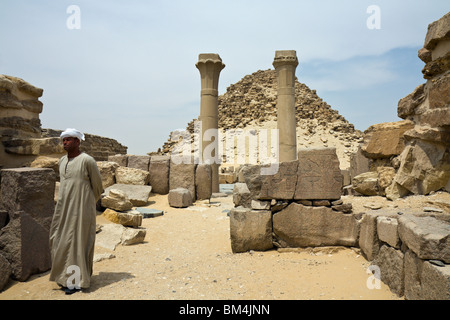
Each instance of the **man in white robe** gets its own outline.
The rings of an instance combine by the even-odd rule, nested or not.
[[[84,137],[82,133],[74,129],[68,129],[61,134],[64,148],[68,153],[59,160],[60,185],[58,198],[50,230],[50,244],[52,263],[50,281],[55,281],[67,294],[71,294],[82,289],[89,288],[93,269],[93,261],[96,230],[96,203],[103,191],[102,181],[100,173],[94,158],[80,151],[79,146]]]

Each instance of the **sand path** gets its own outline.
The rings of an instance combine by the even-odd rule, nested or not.
[[[213,199],[213,205],[198,204],[188,209],[176,209],[168,206],[167,196],[151,195],[149,207],[165,210],[164,216],[144,219],[142,226],[148,230],[144,243],[130,246],[118,246],[114,251],[96,246],[96,254],[111,253],[115,258],[95,262],[91,289],[71,295],[65,295],[56,284],[48,280],[48,273],[33,276],[26,282],[11,281],[7,287],[0,295],[0,300],[79,300],[103,300],[107,299],[130,300],[304,300],[336,299],[341,300],[399,300],[383,283],[379,289],[370,289],[367,284],[370,276],[367,272],[369,264],[356,248],[320,248],[286,252],[273,251],[232,254],[229,236],[229,219],[226,212],[233,207],[232,196]],[[383,197],[343,197],[344,201],[352,201],[355,210],[369,210],[363,205],[376,204],[395,210],[405,210],[411,206],[430,205],[429,200],[449,202],[449,193],[443,193],[432,197],[414,197],[396,202],[389,202]],[[97,216],[100,224],[109,223],[101,216]]]

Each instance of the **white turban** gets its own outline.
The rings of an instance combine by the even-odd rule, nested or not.
[[[79,139],[80,141],[85,140],[85,137],[83,133],[77,130],[72,128],[69,128],[62,132],[60,136],[62,139],[68,137],[74,137]]]

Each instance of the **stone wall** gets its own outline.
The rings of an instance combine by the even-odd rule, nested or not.
[[[120,154],[127,154],[127,147],[122,145],[117,141],[113,139],[90,134],[85,134],[85,141],[81,142],[80,149],[93,157],[98,161],[107,161],[109,156]],[[62,130],[46,129],[42,129],[42,138],[46,138],[53,139],[57,138],[60,145],[61,143],[59,138]]]
[[[409,95],[398,102],[398,116],[413,123],[415,127],[405,132],[406,146],[400,156],[400,166],[395,177],[395,182],[393,186],[393,193],[400,197],[409,194],[426,194],[441,189],[450,190],[450,12],[429,25],[423,48],[419,52],[419,58],[426,63],[422,71],[427,82],[419,86]]]
[[[450,219],[448,214],[418,212],[412,211],[404,214],[394,211],[385,211],[354,212],[351,203],[344,203],[340,195],[342,191],[342,177],[339,170],[339,164],[333,148],[300,150],[298,160],[279,164],[278,172],[273,175],[261,175],[262,166],[244,166],[239,174],[239,182],[234,185],[233,198],[235,206],[230,213],[230,235],[232,252],[237,253],[254,250],[263,251],[275,248],[296,248],[334,246],[359,247],[364,257],[371,262],[376,277],[388,285],[393,292],[408,299],[450,299]]]

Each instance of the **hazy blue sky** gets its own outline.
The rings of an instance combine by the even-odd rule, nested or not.
[[[219,94],[223,94],[228,86],[256,71],[271,68],[276,50],[296,50],[300,63],[296,74],[300,82],[306,84],[358,129],[364,130],[372,124],[400,120],[397,116],[397,102],[424,82],[421,72],[424,64],[416,55],[423,44],[428,25],[450,11],[450,2],[446,0],[398,0],[392,1],[370,0],[273,1],[261,0],[128,1],[0,0],[0,73],[19,77],[44,90],[43,98],[44,110],[40,117],[43,128],[64,129],[71,126],[88,133],[113,138],[127,146],[130,154],[144,154],[161,147],[174,129],[185,128],[188,122],[198,116],[200,108],[200,76],[195,66],[199,53],[219,53],[226,66],[220,77]],[[81,15],[67,10],[71,4],[78,6]],[[377,5],[379,15],[368,9],[372,5]]]

